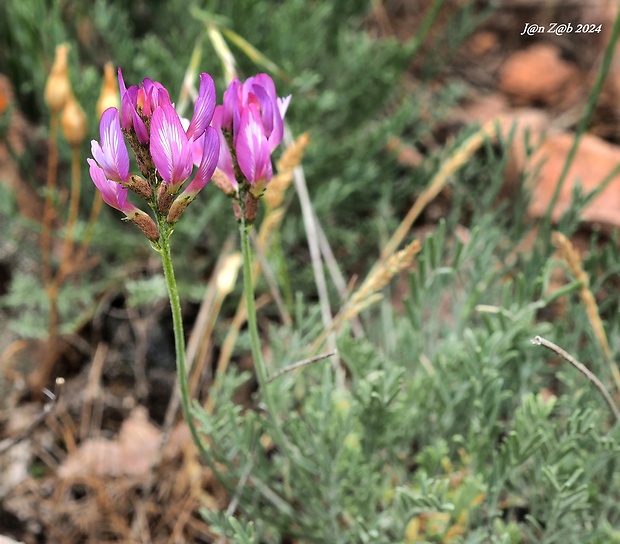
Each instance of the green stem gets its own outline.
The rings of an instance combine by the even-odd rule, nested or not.
[[[253,359],[261,395],[263,399],[274,428],[274,437],[281,447],[286,447],[288,443],[284,435],[278,415],[275,401],[268,383],[268,377],[266,367],[262,355],[260,340],[257,323],[252,274],[252,259],[250,247],[249,232],[252,226],[245,223],[245,206],[241,205],[241,219],[239,223],[239,227],[243,260],[244,292],[246,306],[247,320],[250,336]]]
[[[179,388],[181,396],[181,402],[184,418],[188,425],[193,440],[202,456],[219,480],[223,482],[222,476],[211,461],[211,457],[200,436],[191,411],[191,401],[185,351],[185,341],[180,300],[172,262],[169,239],[170,233],[160,225],[160,238],[158,242],[158,249],[161,256],[165,279],[169,297],[173,320],[173,327],[175,342],[176,362]]]
[[[198,444],[200,440],[191,416],[191,408],[189,388],[186,364],[184,333],[180,300],[172,262],[169,239],[168,234],[162,234],[159,241],[160,251],[165,278],[168,291],[173,321],[173,328],[175,341],[176,363],[179,380],[179,385],[181,396],[181,400],[184,416],[190,427],[194,441]]]
[[[267,381],[267,373],[263,359],[260,344],[260,339],[258,331],[252,274],[252,260],[249,239],[249,230],[252,228],[246,224],[243,211],[241,220],[239,224],[243,262],[244,288],[244,294],[247,313],[247,321],[250,333],[252,356],[253,354],[254,364],[261,393],[269,409],[272,408],[267,401],[268,394]]]
[[[171,253],[169,240],[171,232],[165,220],[160,217],[159,222],[160,239],[154,244],[161,256],[164,273],[169,296],[173,320],[173,328],[175,340],[176,362],[178,377],[178,381],[184,418],[188,425],[192,438],[198,449],[201,456],[207,464],[216,478],[226,487],[229,492],[234,492],[235,487],[228,477],[224,475],[213,460],[198,431],[192,414],[190,392],[186,360],[184,333],[180,300],[172,263]],[[252,297],[252,309],[254,307]]]

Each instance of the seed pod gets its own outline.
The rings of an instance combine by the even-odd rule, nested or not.
[[[46,103],[52,112],[60,112],[71,94],[71,86],[68,71],[68,58],[69,44],[62,44],[57,46],[53,66],[47,81],[44,94]]]
[[[82,141],[86,135],[87,131],[87,123],[86,116],[83,110],[71,92],[62,110],[61,118],[60,122],[64,137],[72,146],[78,146]]]
[[[105,110],[111,107],[115,107],[119,110],[119,92],[116,72],[112,63],[108,61],[104,68],[104,80],[100,96],[97,103],[97,112],[99,119]]]

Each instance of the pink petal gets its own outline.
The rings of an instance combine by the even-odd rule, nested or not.
[[[212,177],[217,166],[220,152],[220,141],[218,133],[214,128],[209,126],[205,131],[203,137],[204,142],[202,154],[202,159],[195,177],[184,192],[188,194],[195,195],[205,186]]]
[[[91,159],[86,159],[90,167],[90,176],[94,183],[101,193],[104,201],[109,205],[121,211],[127,215],[138,209],[127,201],[128,189],[124,188],[118,183],[107,179],[103,170]]]
[[[186,133],[189,139],[200,137],[209,124],[211,122],[216,104],[216,94],[215,85],[211,76],[203,72],[200,77],[200,87],[198,96],[195,103],[194,112],[192,119]]]
[[[191,174],[193,166],[191,145],[184,131],[179,117],[171,104],[165,104],[155,109],[151,121],[151,129],[150,148],[153,161],[158,171],[164,180],[171,185],[172,192],[178,188]]]
[[[229,131],[233,130],[233,119],[238,108],[239,98],[239,88],[240,84],[239,79],[234,79],[229,85],[223,96],[223,104],[221,108],[221,127]]]
[[[217,167],[227,176],[234,188],[238,188],[238,183],[235,176],[231,152],[228,146],[228,143],[222,131],[221,121],[223,110],[223,106],[216,106],[212,122],[212,125],[217,131],[220,143],[219,150],[219,155]]]
[[[128,179],[129,165],[129,156],[124,141],[119,119],[118,110],[115,108],[109,108],[102,115],[100,122],[100,137],[101,143],[94,141],[91,142],[91,150],[94,158],[103,169],[107,178],[117,181],[124,181]]]
[[[243,110],[241,117],[239,132],[236,148],[238,164],[241,170],[249,182],[253,185],[261,181],[269,182],[273,174],[270,153],[269,144],[264,134],[259,112],[257,107],[251,104]]]

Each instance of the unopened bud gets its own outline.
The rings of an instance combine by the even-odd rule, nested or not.
[[[169,185],[163,181],[159,187],[157,196],[158,202],[158,211],[163,214],[169,211],[172,203],[176,197],[176,195],[169,192]]]
[[[72,146],[78,146],[83,140],[87,132],[87,123],[86,116],[83,110],[71,92],[63,108],[60,121],[64,137]]]
[[[153,196],[153,192],[151,187],[145,179],[139,176],[135,175],[131,175],[124,185],[143,198],[143,199],[148,200]]]
[[[46,83],[44,95],[48,107],[54,112],[58,112],[63,108],[71,93],[71,86],[68,71],[68,54],[69,48],[68,44],[61,44],[56,47],[55,58],[50,74]]]
[[[151,217],[146,213],[142,211],[139,211],[133,215],[129,219],[139,228],[143,231],[146,236],[149,240],[154,241],[158,240],[160,236],[157,226]]]
[[[115,107],[119,110],[119,92],[116,72],[112,63],[108,62],[104,67],[104,80],[100,96],[97,103],[97,113],[100,118],[104,111],[111,107]]]
[[[245,204],[245,220],[246,224],[251,225],[255,221],[257,213],[258,205],[258,199],[250,192],[246,195]]]
[[[168,213],[166,221],[170,224],[173,224],[177,222],[183,212],[187,207],[195,198],[194,196],[182,194],[173,202]]]

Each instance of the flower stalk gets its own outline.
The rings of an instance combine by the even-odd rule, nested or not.
[[[185,341],[181,307],[177,284],[174,272],[170,244],[170,237],[171,231],[164,221],[159,221],[160,238],[153,244],[161,256],[163,270],[168,293],[173,321],[173,329],[175,345],[176,364],[182,409],[184,418],[188,425],[193,440],[205,460],[210,458],[198,431],[191,412],[191,403],[186,358]]]
[[[241,198],[240,203],[241,211],[239,223],[240,240],[242,252],[243,262],[244,295],[246,307],[248,329],[250,334],[251,348],[260,393],[273,426],[274,438],[280,447],[288,447],[288,441],[284,434],[279,416],[276,402],[269,384],[267,369],[262,354],[261,345],[257,322],[252,273],[252,258],[249,234],[253,225],[247,223],[246,218],[245,201]]]
[[[190,121],[180,118],[170,99],[168,91],[158,82],[146,78],[140,86],[127,87],[119,69],[120,110],[112,106],[102,113],[100,125],[100,141],[93,140],[91,146],[92,158],[87,159],[91,178],[107,204],[124,213],[126,217],[142,230],[161,257],[171,307],[179,388],[183,414],[195,443],[204,459],[216,471],[194,421],[192,410],[180,300],[172,262],[170,239],[174,225],[187,207],[217,171],[221,186],[233,202],[239,224],[244,270],[244,290],[253,357],[261,394],[274,427],[274,439],[282,448],[287,444],[278,415],[275,398],[269,388],[267,372],[262,356],[256,316],[249,234],[257,212],[259,199],[272,176],[271,154],[282,138],[283,117],[291,97],[277,98],[273,81],[265,74],[260,74],[242,83],[236,80],[224,94],[224,104],[216,107],[216,94],[213,79],[206,72],[200,75],[200,89],[194,107],[194,115]],[[133,205],[128,199],[129,190],[143,198],[151,209],[151,215]],[[131,174],[129,156],[125,142],[130,144],[142,176]]]

